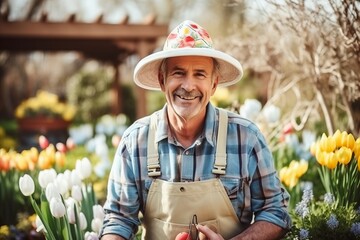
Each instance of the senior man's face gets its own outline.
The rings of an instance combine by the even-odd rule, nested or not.
[[[186,120],[189,120],[194,117],[201,115],[205,116],[206,110],[206,106],[208,103],[210,98],[215,92],[218,80],[214,72],[214,63],[213,59],[209,57],[193,56],[188,56],[184,57],[175,57],[167,59],[165,70],[165,75],[160,76],[160,82],[162,90],[165,93],[168,105],[175,113],[177,115]]]

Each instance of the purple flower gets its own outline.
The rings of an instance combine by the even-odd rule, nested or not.
[[[304,189],[303,193],[302,200],[303,201],[307,204],[308,203],[313,199],[313,193],[312,189],[306,188],[308,189]]]
[[[334,214],[331,214],[330,217],[327,222],[326,222],[329,228],[333,230],[338,227],[339,223],[339,222]]]
[[[330,193],[326,193],[324,196],[324,201],[325,203],[330,204],[334,203],[335,200],[333,195]]]
[[[352,224],[351,227],[350,231],[357,237],[360,237],[360,222],[356,222]]]
[[[303,218],[304,218],[309,214],[309,210],[306,202],[302,201],[298,203],[297,202],[295,209],[295,213]]]
[[[306,229],[300,229],[299,235],[299,239],[301,240],[308,239],[309,235],[309,231]]]

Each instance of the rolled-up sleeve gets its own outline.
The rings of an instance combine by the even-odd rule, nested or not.
[[[251,193],[251,203],[252,209],[255,215],[255,221],[266,221],[277,225],[285,229],[289,229],[291,226],[291,219],[287,209],[290,196],[286,190],[282,186],[275,169],[272,155],[266,144],[265,140],[261,134],[258,134],[251,156],[252,170],[251,168],[252,176],[252,180],[250,185]]]
[[[100,237],[107,234],[115,234],[121,236],[126,239],[131,239],[137,231],[138,227],[140,223],[138,218],[139,208],[138,191],[136,186],[134,172],[130,161],[128,152],[124,143],[121,143],[119,146],[115,155],[109,178],[107,189],[107,199],[104,205],[105,217],[103,226],[100,233]]]

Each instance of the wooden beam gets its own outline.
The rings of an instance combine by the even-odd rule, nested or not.
[[[116,24],[92,23],[66,22],[33,22],[29,21],[19,22],[6,22],[0,21],[0,38],[9,38],[13,37],[30,38],[44,38],[48,39],[55,38],[84,39],[117,39],[128,40],[139,39],[143,40],[150,39],[156,39],[159,37],[167,35],[168,29],[167,25],[155,25],[133,24],[126,24],[120,25]]]

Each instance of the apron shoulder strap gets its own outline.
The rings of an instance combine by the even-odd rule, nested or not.
[[[226,151],[227,136],[228,118],[227,112],[223,109],[219,109],[219,123],[218,130],[217,143],[216,150],[215,163],[212,172],[215,174],[223,175],[226,174],[226,162],[227,158]]]
[[[219,126],[217,140],[216,154],[215,159],[215,163],[212,171],[214,174],[218,174],[222,175],[226,174],[226,159],[227,161],[226,148],[227,136],[228,118],[227,113],[224,109],[219,109]],[[147,156],[148,162],[147,160],[148,176],[151,177],[156,177],[161,175],[160,166],[157,143],[155,141],[155,135],[157,127],[157,121],[158,121],[156,112],[151,115],[148,137],[147,148]]]
[[[155,140],[155,135],[157,127],[157,123],[158,119],[157,113],[153,113],[151,116],[149,130],[148,134],[147,149],[147,160],[148,176],[151,177],[156,177],[161,175],[160,166],[160,164],[158,152],[158,146]]]

